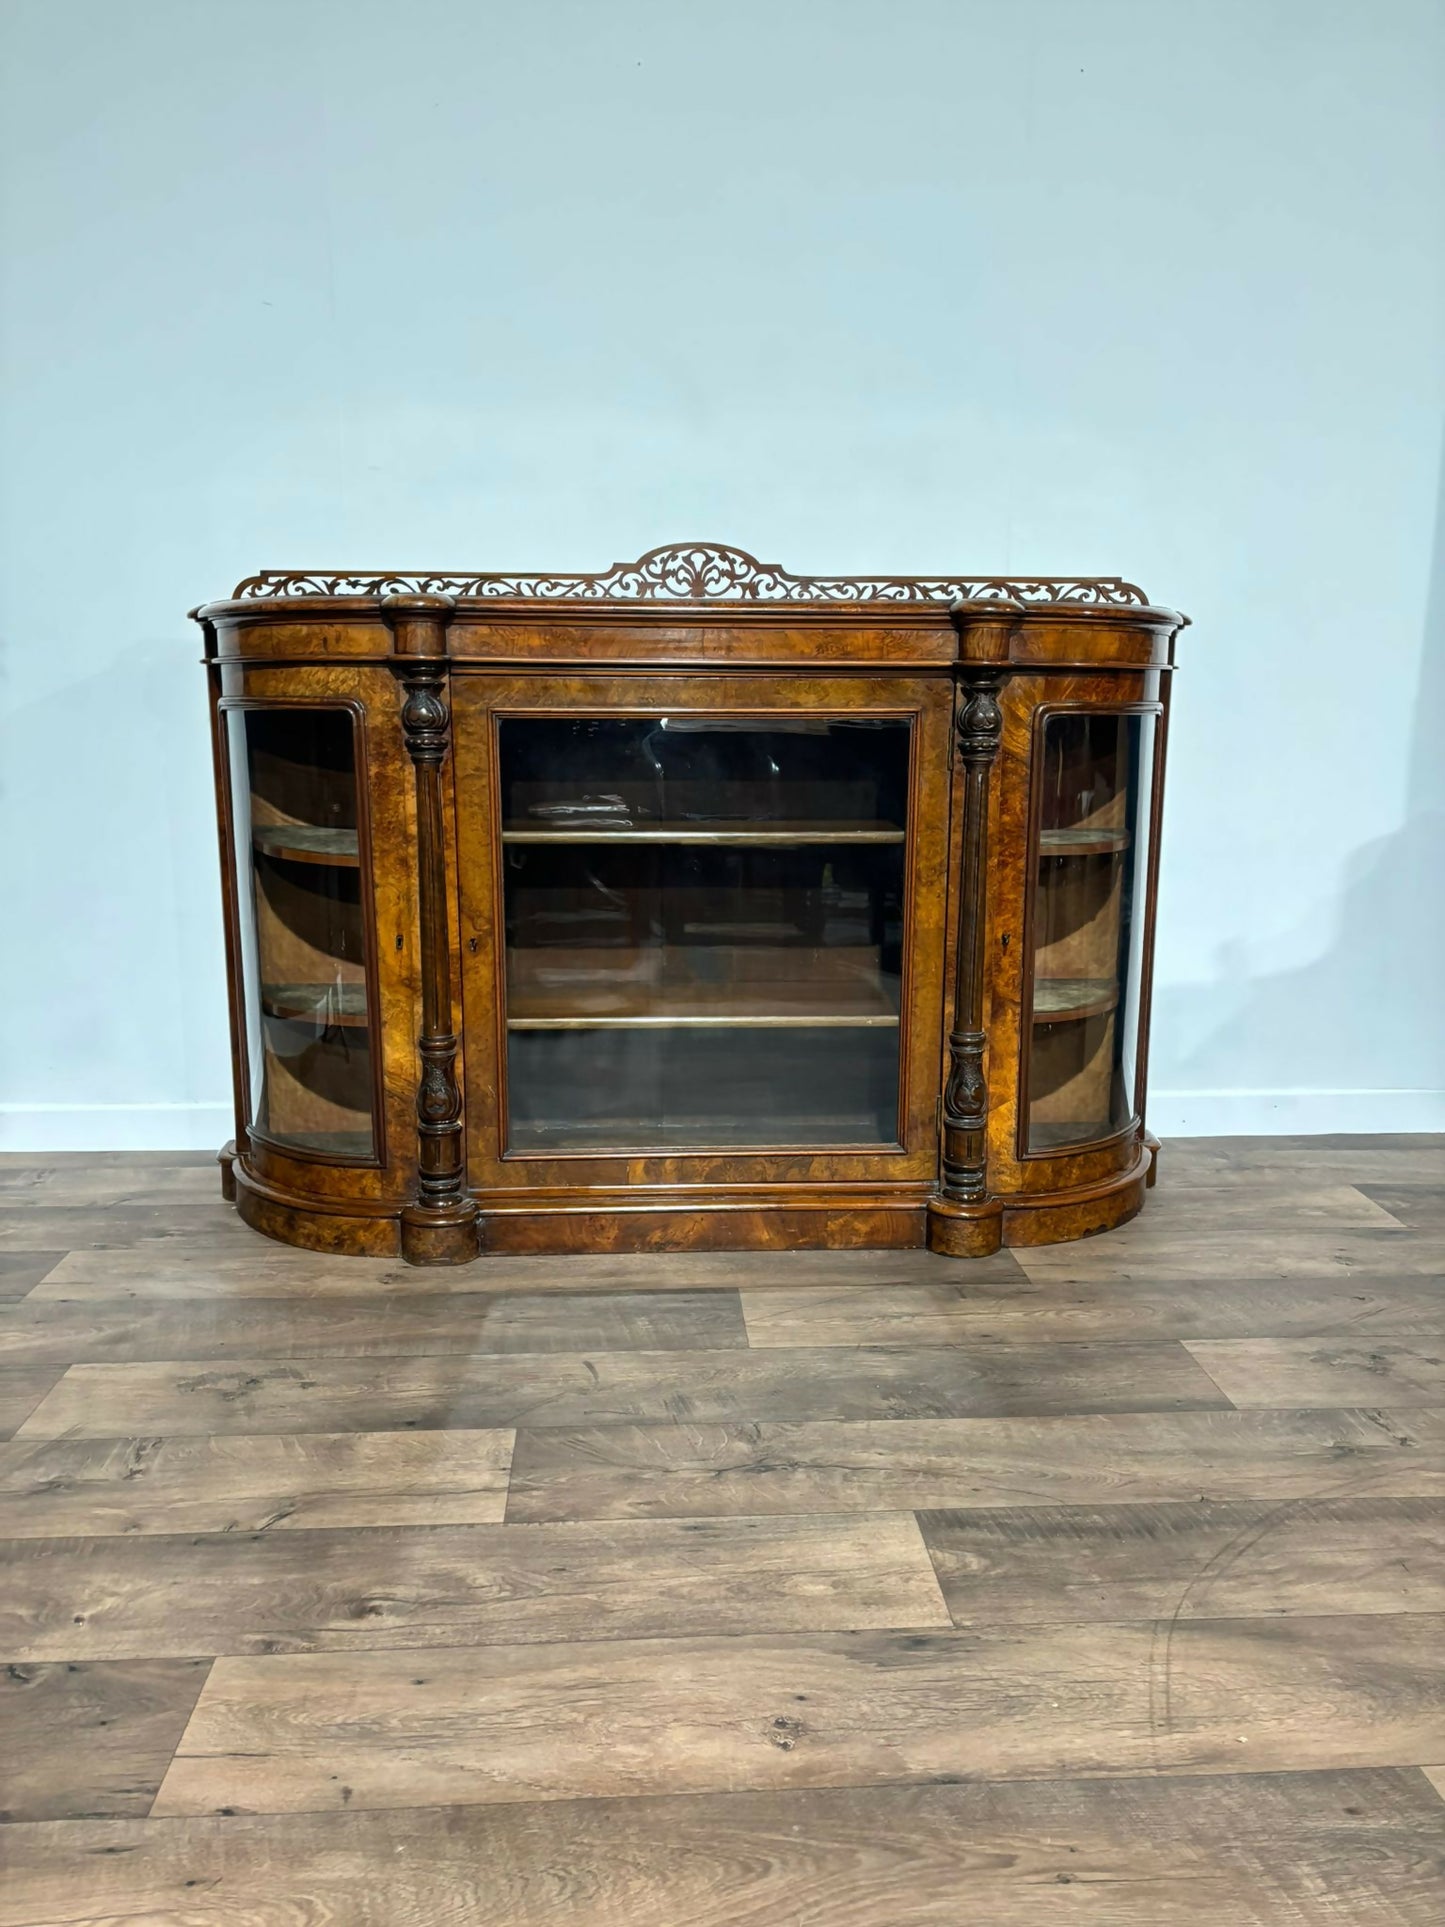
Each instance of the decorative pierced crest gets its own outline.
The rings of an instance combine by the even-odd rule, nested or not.
[[[780,603],[951,603],[962,600],[998,600],[1095,605],[1148,605],[1143,589],[1118,578],[1040,578],[1016,581],[999,578],[796,576],[734,548],[708,542],[659,547],[633,563],[617,564],[602,574],[554,575],[286,572],[266,572],[244,579],[233,592],[237,598],[342,597],[445,593],[463,599]]]

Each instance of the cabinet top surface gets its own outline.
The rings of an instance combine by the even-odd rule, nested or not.
[[[875,576],[798,576],[732,547],[710,542],[665,546],[599,573],[543,573],[307,570],[262,572],[240,581],[231,597],[193,612],[203,620],[358,612],[413,604],[493,620],[552,614],[584,619],[614,613],[649,622],[677,614],[794,621],[811,617],[849,621],[945,620],[954,611],[980,618],[1011,613],[1112,620],[1178,629],[1186,620],[1172,610],[1151,605],[1141,587],[1117,577]]]

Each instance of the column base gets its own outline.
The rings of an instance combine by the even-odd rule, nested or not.
[[[399,1222],[401,1255],[406,1262],[418,1266],[444,1266],[470,1262],[480,1255],[480,1215],[474,1199],[468,1198],[453,1205],[437,1208],[414,1204],[403,1207]]]
[[[1003,1209],[1000,1200],[989,1199],[973,1204],[960,1204],[941,1195],[929,1199],[926,1209],[926,1240],[928,1249],[945,1256],[969,1258],[991,1255],[1000,1249],[1003,1241]]]

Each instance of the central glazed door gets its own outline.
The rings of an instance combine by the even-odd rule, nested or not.
[[[533,1191],[539,1208],[563,1208],[563,1194],[626,1192],[629,1210],[675,1202],[685,1186],[931,1185],[936,1171],[948,861],[950,686],[946,678],[705,674],[509,675],[454,671],[453,702],[469,1183],[483,1196]]]

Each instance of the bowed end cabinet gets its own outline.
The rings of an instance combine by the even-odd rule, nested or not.
[[[501,1252],[924,1246],[959,1257],[1072,1238],[1120,1224],[1140,1208],[1157,1153],[1142,1116],[1168,684],[1180,618],[1119,579],[802,578],[717,545],[685,545],[594,576],[260,574],[194,614],[204,633],[213,712],[236,1092],[236,1141],[222,1153],[223,1185],[251,1226],[295,1245],[440,1264]]]

